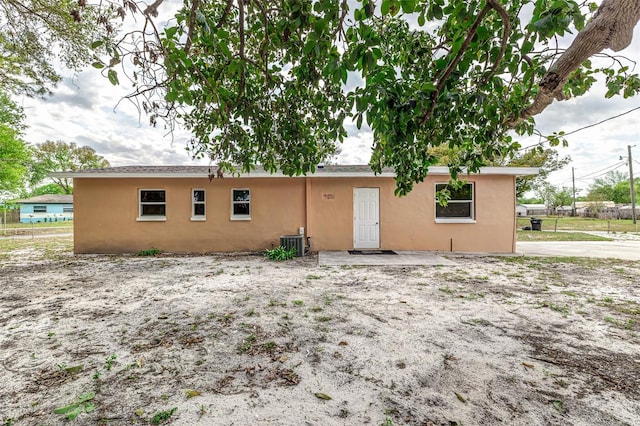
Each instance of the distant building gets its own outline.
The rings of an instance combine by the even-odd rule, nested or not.
[[[516,205],[516,216],[527,216],[527,208],[523,205]]]
[[[544,204],[522,204],[521,206],[525,207],[526,209],[526,215],[529,216],[544,215],[548,215],[549,211],[548,207]]]
[[[16,200],[16,204],[20,205],[20,223],[52,222],[73,220],[73,195],[55,195],[47,194],[26,199]]]

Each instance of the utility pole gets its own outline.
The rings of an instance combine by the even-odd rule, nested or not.
[[[575,217],[576,215],[576,197],[575,182],[575,178],[574,167],[572,167],[572,190],[573,194],[572,213],[572,217]]]
[[[632,215],[633,224],[636,224],[637,219],[635,209],[635,190],[634,183],[632,154],[631,150],[632,146],[628,144],[628,160],[629,170],[630,192]]]

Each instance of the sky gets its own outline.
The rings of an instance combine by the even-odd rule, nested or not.
[[[61,140],[91,147],[114,166],[139,165],[191,165],[208,164],[207,160],[193,160],[186,149],[189,134],[182,129],[170,136],[159,121],[158,128],[149,126],[148,117],[139,113],[136,107],[126,100],[119,102],[131,89],[122,78],[121,86],[114,86],[95,69],[89,68],[77,75],[63,71],[64,80],[53,90],[53,94],[43,99],[21,98],[15,100],[24,107],[28,127],[24,139],[31,144]],[[640,178],[640,96],[629,99],[618,98],[604,99],[605,87],[597,87],[587,95],[561,102],[555,102],[536,118],[539,130],[544,134],[562,131],[569,132],[591,125],[639,107],[635,111],[593,127],[579,131],[567,137],[569,148],[557,148],[561,156],[569,155],[573,161],[562,170],[554,173],[547,180],[556,187],[572,187],[572,166],[575,174],[575,184],[579,195],[585,195],[594,178],[602,177],[609,170],[627,171],[627,145],[635,145],[632,151],[635,178]],[[347,125],[348,134],[337,162],[341,164],[365,164],[369,161],[373,137],[369,129],[358,130],[354,125]],[[638,62],[636,72],[640,72],[640,26],[636,26],[633,43],[620,54]],[[522,146],[527,147],[541,142],[537,137],[519,138]]]

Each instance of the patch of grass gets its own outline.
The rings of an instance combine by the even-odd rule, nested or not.
[[[568,232],[538,231],[529,231],[517,230],[517,241],[612,241],[612,239],[597,235],[594,235],[581,232]]]
[[[330,316],[319,316],[314,319],[319,322],[328,322],[332,320],[333,318]]]
[[[323,278],[323,276],[314,274],[308,274],[306,277],[307,280],[317,280]]]
[[[292,302],[294,306],[298,306],[299,307],[304,305],[304,302],[301,300],[295,300]]]
[[[617,233],[636,232],[636,228],[631,219],[621,219],[617,220],[580,217],[560,216],[535,216],[542,219],[542,231],[535,231],[538,232],[551,231],[555,229],[557,220],[557,230],[587,231],[609,231],[613,233]],[[522,227],[531,225],[530,218],[522,217],[517,219],[517,228],[522,230]]]
[[[10,260],[14,257],[12,252],[21,251],[31,251],[37,253],[41,258],[50,259],[58,259],[64,255],[72,254],[73,250],[73,237],[69,236],[61,237],[53,237],[30,239],[22,239],[4,238],[0,235],[0,260]]]
[[[454,290],[447,286],[443,287],[439,287],[438,290],[445,293],[450,294],[454,294],[455,290]]]
[[[567,317],[570,312],[570,309],[568,305],[562,305],[550,302],[544,301],[540,302],[539,302],[538,306],[536,307],[541,308],[545,307],[557,312],[562,313],[563,317]]]
[[[246,337],[245,338],[241,344],[239,345],[238,350],[239,353],[243,354],[251,350],[256,340],[256,336],[253,332]]]
[[[177,406],[166,411],[161,411],[157,413],[150,419],[150,423],[157,425],[162,423],[169,419],[177,410]]]

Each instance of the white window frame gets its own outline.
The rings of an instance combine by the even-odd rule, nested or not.
[[[471,185],[471,200],[454,200],[452,199],[448,201],[449,204],[456,203],[461,203],[470,204],[470,217],[438,217],[437,214],[438,201],[436,197],[434,197],[434,215],[436,223],[476,223],[475,216],[475,182],[466,182],[465,185]],[[435,182],[434,187],[434,195],[437,191],[439,185],[447,185],[447,182]]]
[[[33,213],[48,213],[48,210],[47,205],[34,205],[33,208]]]
[[[166,221],[167,197],[167,193],[166,189],[160,188],[139,188],[138,191],[138,214],[137,221]],[[142,191],[160,191],[164,192],[165,196],[165,202],[142,202]],[[143,210],[142,205],[165,205],[165,215],[143,215],[142,212]]]
[[[193,188],[191,191],[191,203],[192,207],[191,212],[191,221],[206,221],[206,190],[203,188]],[[196,205],[202,205],[204,208],[204,215],[196,215]],[[195,195],[196,191],[202,191],[204,200],[198,202]]]
[[[230,215],[231,215],[230,219],[234,221],[251,220],[251,214],[252,210],[251,201],[251,192],[250,188],[232,188],[230,193],[231,199],[231,208]],[[238,215],[234,214],[234,204],[243,204],[245,203],[249,204],[249,215]],[[234,191],[249,191],[249,201],[234,201]]]

